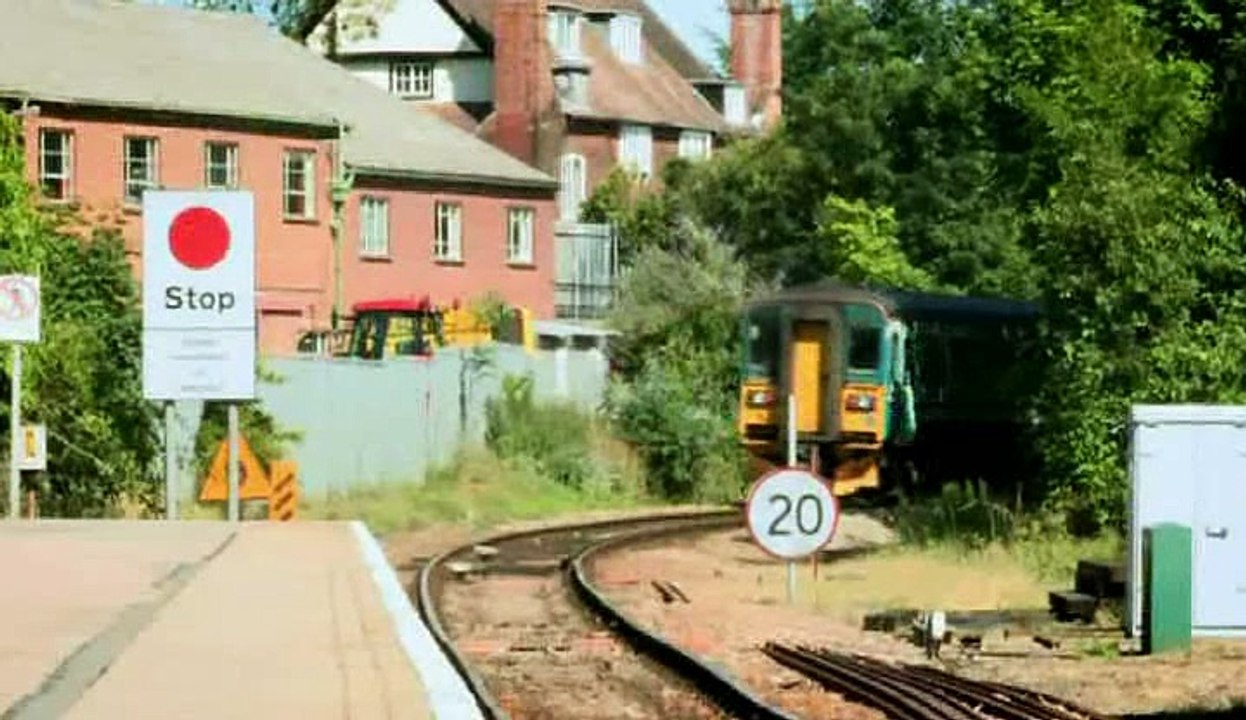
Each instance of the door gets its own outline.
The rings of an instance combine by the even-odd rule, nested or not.
[[[1196,480],[1196,500],[1193,528],[1193,623],[1196,628],[1246,628],[1246,525],[1244,511],[1246,499],[1246,429],[1227,424],[1210,424],[1199,427],[1198,450],[1193,476]]]
[[[829,324],[824,321],[809,321],[797,320],[793,326],[793,380],[792,385],[796,403],[797,430],[803,433],[820,433],[823,429],[823,407],[829,369],[825,360],[829,354],[826,350],[829,337]]]

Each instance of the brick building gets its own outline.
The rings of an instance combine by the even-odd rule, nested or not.
[[[352,33],[342,29],[345,22],[330,15],[313,36],[311,45],[366,81],[419,108],[472,132],[559,180],[558,279],[561,290],[609,282],[613,271],[607,261],[614,251],[594,243],[601,231],[581,224],[581,204],[618,165],[654,178],[671,158],[703,159],[732,134],[756,132],[774,126],[781,114],[782,61],[780,0],[730,0],[733,79],[720,76],[695,57],[643,0],[395,0],[390,11],[377,18],[373,33]],[[562,292],[559,311],[574,303]]]
[[[98,0],[10,0],[0,31],[0,107],[22,117],[29,175],[47,202],[74,205],[93,223],[115,224],[123,233],[137,274],[141,272],[141,196],[146,189],[239,188],[256,194],[259,347],[267,354],[292,354],[300,334],[328,327],[335,312],[346,315],[355,302],[382,297],[429,295],[436,303],[466,302],[492,290],[546,318],[553,314],[553,229],[556,211],[554,179],[436,116],[418,113],[250,17]]]

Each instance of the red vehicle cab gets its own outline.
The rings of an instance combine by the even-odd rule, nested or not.
[[[420,299],[389,299],[361,302],[353,306],[354,321],[348,354],[352,357],[377,360],[397,356],[420,357],[431,356],[434,346],[440,344],[443,328],[443,313],[426,296]]]

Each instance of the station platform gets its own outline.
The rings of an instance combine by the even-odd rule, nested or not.
[[[39,521],[0,523],[0,717],[13,720],[61,717],[79,720],[134,718],[298,718],[474,718],[480,716],[463,683],[428,635],[371,534],[359,523],[265,523]]]

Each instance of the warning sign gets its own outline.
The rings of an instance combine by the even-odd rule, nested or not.
[[[9,342],[36,343],[40,338],[40,280],[37,276],[0,275],[0,341]]]
[[[243,500],[268,499],[272,492],[270,480],[262,465],[251,448],[245,437],[239,436],[239,453],[241,457],[241,471],[239,475],[239,498]],[[199,500],[203,502],[228,500],[228,441],[221,441],[203,486]]]

